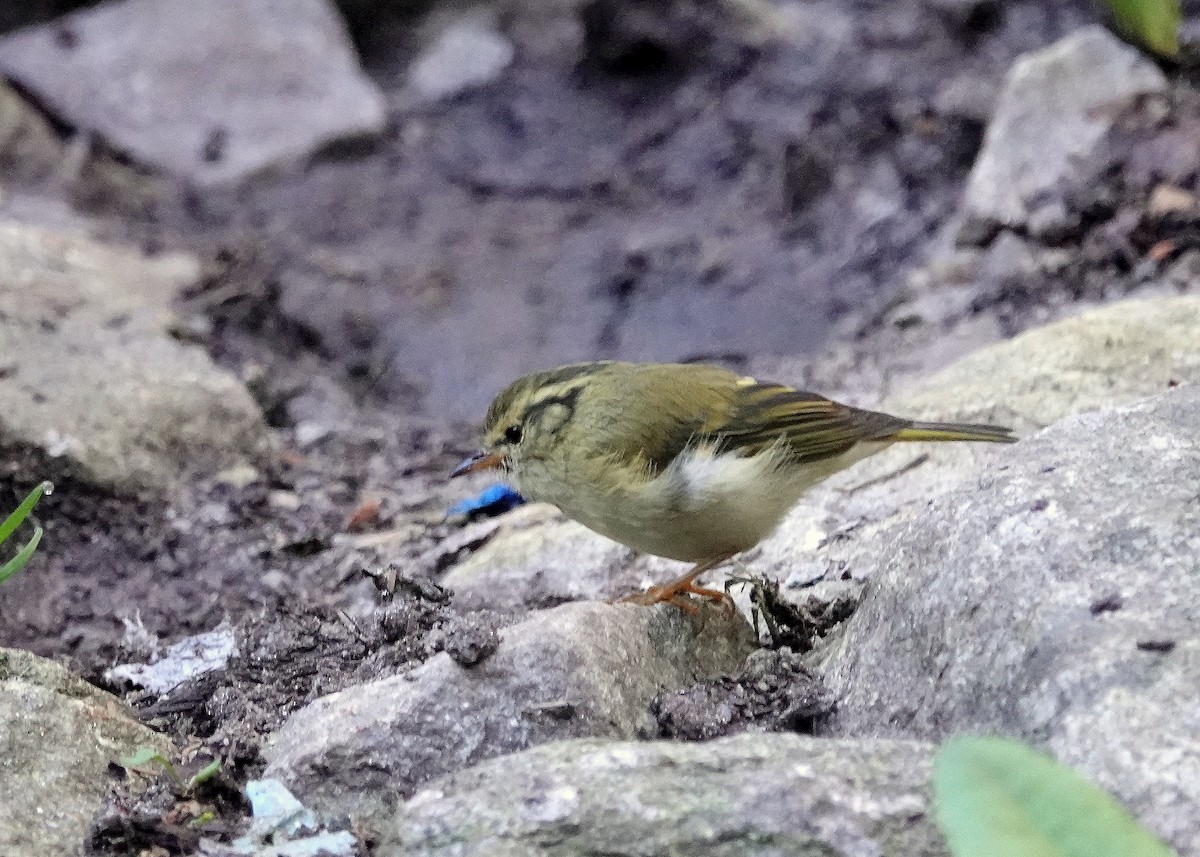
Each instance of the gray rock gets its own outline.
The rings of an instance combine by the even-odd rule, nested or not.
[[[481,19],[465,18],[448,25],[427,48],[415,60],[409,72],[409,84],[420,98],[431,100],[444,99],[486,84],[497,77],[512,61],[514,54],[513,46],[506,38]]]
[[[1072,413],[1132,401],[1167,389],[1170,384],[1200,379],[1200,296],[1173,296],[1124,301],[1029,331],[1010,340],[976,352],[930,378],[910,393],[887,399],[886,406],[920,418],[943,413],[950,403],[970,403],[969,408],[958,407],[954,415],[984,418],[1026,429],[1042,428]]]
[[[5,176],[19,175],[34,178],[44,177],[52,173],[64,157],[64,146],[46,119],[35,110],[6,83],[0,81],[0,168]]]
[[[141,725],[118,699],[93,687],[55,663],[18,650],[0,649],[0,807],[0,853],[25,857],[56,857],[78,853],[85,835],[110,786],[109,762],[149,745],[168,755],[169,741]]]
[[[915,515],[856,543],[854,554],[880,566],[858,612],[822,657],[828,680],[840,699],[828,733],[839,736],[904,736],[936,739],[960,731],[1003,733],[1035,741],[1097,781],[1182,853],[1200,852],[1200,722],[1195,695],[1200,683],[1200,501],[1200,385],[1192,384],[1131,406],[1072,416],[1011,449],[1006,465],[933,499]]]
[[[192,258],[176,254],[147,258],[125,249],[104,246],[82,236],[0,221],[0,448],[24,447],[39,450],[67,474],[119,491],[169,487],[183,470],[224,463],[231,464],[258,453],[266,441],[266,428],[258,408],[240,382],[215,366],[201,348],[183,346],[168,335],[171,320],[170,301],[179,287],[198,278],[198,265]]]
[[[213,0],[200,4],[184,0],[125,0],[103,4],[0,39],[0,69],[74,127],[97,132],[114,146],[141,161],[201,185],[236,181],[271,165],[303,157],[335,139],[380,133],[386,120],[383,96],[362,72],[338,14],[323,0],[294,0],[285,4],[240,0]]]
[[[633,738],[649,726],[648,704],[661,689],[674,689],[736,670],[752,645],[744,622],[713,607],[689,617],[676,608],[580,603],[534,614],[527,620],[503,631],[499,651],[475,667],[462,668],[443,652],[408,674],[356,687],[319,699],[290,717],[265,750],[269,763],[265,776],[280,778],[311,808],[328,816],[349,813],[367,821],[381,817],[398,796],[407,795],[424,782],[482,760],[559,739],[579,737]]]
[[[1025,435],[1069,415],[1106,406],[1126,404],[1167,389],[1171,383],[1200,382],[1200,297],[1178,296],[1122,302],[1041,327],[971,354],[907,392],[886,398],[880,405],[887,411],[916,418],[996,422],[1012,426]],[[746,555],[746,562],[755,571],[784,582],[801,569],[800,578],[837,580],[846,574],[857,581],[871,576],[888,554],[861,550],[897,520],[922,512],[926,504],[960,484],[1008,466],[1022,448],[984,444],[899,444],[814,488],[757,553]],[[797,588],[796,596],[807,595],[809,588]]]
[[[1062,196],[1076,178],[1077,165],[1088,158],[1118,115],[1123,102],[1137,95],[1167,92],[1167,80],[1152,61],[1099,26],[1090,26],[1044,49],[1019,58],[1009,72],[980,153],[968,179],[962,205],[964,222],[959,239],[970,244],[982,240],[997,228],[1023,226],[1035,218],[1043,231],[1051,228],[1066,215]]]
[[[912,742],[815,740],[791,734],[742,735],[705,743],[575,741],[558,743],[482,764],[442,780],[420,792],[381,825],[380,857],[618,854],[739,857],[811,854],[869,857],[928,857],[947,853],[929,816],[927,783],[933,755],[927,745]]]
[[[510,611],[532,607],[543,607],[581,599],[612,599],[638,587],[635,555],[631,550],[565,518],[552,507],[537,503],[502,517],[499,530],[486,545],[452,568],[440,582],[454,592],[455,602],[460,608]],[[685,566],[676,563],[680,574]]]
[[[250,780],[244,787],[252,808],[252,818],[250,829],[227,846],[213,841],[202,842],[201,851],[206,857],[356,857],[360,852],[357,837],[348,831],[322,832],[313,812],[305,807],[278,780]]]

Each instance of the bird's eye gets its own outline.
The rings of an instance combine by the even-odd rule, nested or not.
[[[522,438],[522,428],[520,425],[514,424],[505,429],[504,435],[505,439],[508,443],[515,444],[519,443]]]

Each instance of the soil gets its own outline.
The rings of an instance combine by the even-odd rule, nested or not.
[[[133,853],[138,846],[189,854],[196,841],[186,821],[211,810],[232,835],[246,815],[238,787],[261,770],[260,739],[299,705],[352,683],[397,673],[443,649],[467,664],[487,658],[507,617],[461,611],[437,585],[438,574],[479,543],[463,521],[444,514],[463,492],[444,477],[473,446],[473,428],[451,418],[473,412],[491,379],[453,398],[454,373],[433,377],[476,332],[475,298],[445,305],[463,311],[461,335],[444,348],[412,333],[415,304],[442,305],[444,290],[525,295],[504,305],[513,313],[547,298],[527,293],[560,259],[544,249],[575,246],[587,235],[600,249],[561,276],[585,276],[586,352],[560,356],[715,357],[740,366],[761,355],[750,336],[727,348],[688,345],[690,323],[654,296],[685,301],[697,251],[690,243],[608,254],[630,221],[710,219],[734,253],[695,298],[713,312],[748,288],[773,302],[783,281],[804,303],[763,336],[764,350],[787,354],[785,330],[804,315],[803,334],[790,353],[811,353],[848,317],[862,352],[886,353],[895,330],[885,314],[903,270],[919,263],[950,216],[982,135],[982,117],[939,118],[921,110],[939,80],[980,62],[1001,71],[1018,51],[1047,43],[1085,15],[1072,5],[970,3],[851,4],[860,30],[841,87],[824,80],[787,82],[779,60],[689,3],[663,4],[667,20],[631,20],[619,5],[593,4],[584,61],[568,68],[520,67],[503,84],[422,113],[427,135],[416,145],[397,124],[379,144],[328,151],[303,169],[257,180],[225,196],[204,197],[116,160],[128,185],[87,174],[69,195],[113,237],[154,248],[186,247],[208,261],[209,276],[181,298],[181,308],[215,359],[247,380],[275,431],[278,453],[257,474],[197,474],[166,497],[113,497],[81,484],[61,483],[37,510],[46,531],[38,563],[5,585],[0,643],[66,661],[89,680],[129,697],[143,718],[177,738],[189,765],[219,758],[222,774],[201,790],[187,792],[165,773],[135,811],[118,787],[92,838],[93,853]],[[1198,163],[1178,164],[1180,129],[1200,128],[1200,101],[1183,79],[1167,116],[1130,111],[1087,199],[1076,200],[1080,229],[1053,239],[1066,260],[1056,279],[1009,279],[966,311],[994,316],[1015,333],[1063,304],[1125,295],[1172,265],[1199,270],[1200,217],[1147,209],[1149,190],[1163,174],[1194,176]],[[769,588],[759,595],[773,645],[736,677],[661,697],[653,709],[662,735],[697,741],[748,728],[808,730],[830,703],[795,658],[848,612],[848,605],[812,605],[802,616],[771,600]],[[239,652],[227,668],[158,697],[107,682],[107,667],[144,660],[167,642],[215,628],[224,619],[235,624]],[[899,177],[910,210],[851,246],[839,239],[845,212],[883,163]],[[347,4],[371,72],[398,101],[397,64],[378,36],[407,18],[372,19],[368,6]],[[31,452],[6,461],[0,473],[0,507],[11,509],[46,472],[46,460]],[[783,102],[813,86],[821,95],[804,145],[769,131]],[[550,338],[531,349],[514,340],[506,366],[544,358],[567,341]],[[828,261],[814,273],[797,271],[799,246]],[[24,10],[31,21],[66,6],[47,1]],[[18,183],[21,193],[55,195],[57,186]],[[338,269],[353,288],[322,294]],[[579,88],[596,102],[578,118]],[[835,157],[842,186],[826,185]],[[767,260],[732,275],[751,256]],[[397,577],[390,596],[377,584]]]
[[[702,741],[746,731],[785,731],[812,734],[817,720],[832,709],[833,699],[818,677],[803,666],[798,655],[788,648],[774,649],[764,648],[751,655],[740,674],[660,696],[652,702],[651,711],[658,726],[658,733],[649,737]]]

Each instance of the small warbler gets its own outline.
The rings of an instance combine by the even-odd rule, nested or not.
[[[763,541],[810,486],[897,441],[1015,441],[1010,429],[992,425],[920,422],[844,405],[813,393],[743,377],[722,368],[704,365],[591,362],[569,365],[520,377],[494,399],[485,417],[483,449],[457,466],[452,477],[494,468],[528,500],[549,502],[588,528],[639,551],[695,564],[684,576],[625,598],[645,605],[667,601],[690,610],[688,594],[725,601],[725,593],[695,584],[703,572]]]

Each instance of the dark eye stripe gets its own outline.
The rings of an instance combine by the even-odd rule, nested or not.
[[[564,424],[573,418],[583,386],[581,384],[562,392],[556,391],[532,402],[527,406],[523,418],[524,423],[536,422],[548,408],[558,405],[564,407],[567,412],[563,420]]]
[[[525,376],[514,382],[494,399],[487,412],[484,422],[484,430],[489,433],[509,413],[515,404],[527,396],[534,395],[542,388],[549,388],[558,391],[567,383],[581,379],[586,379],[610,363],[604,361],[573,364]]]

